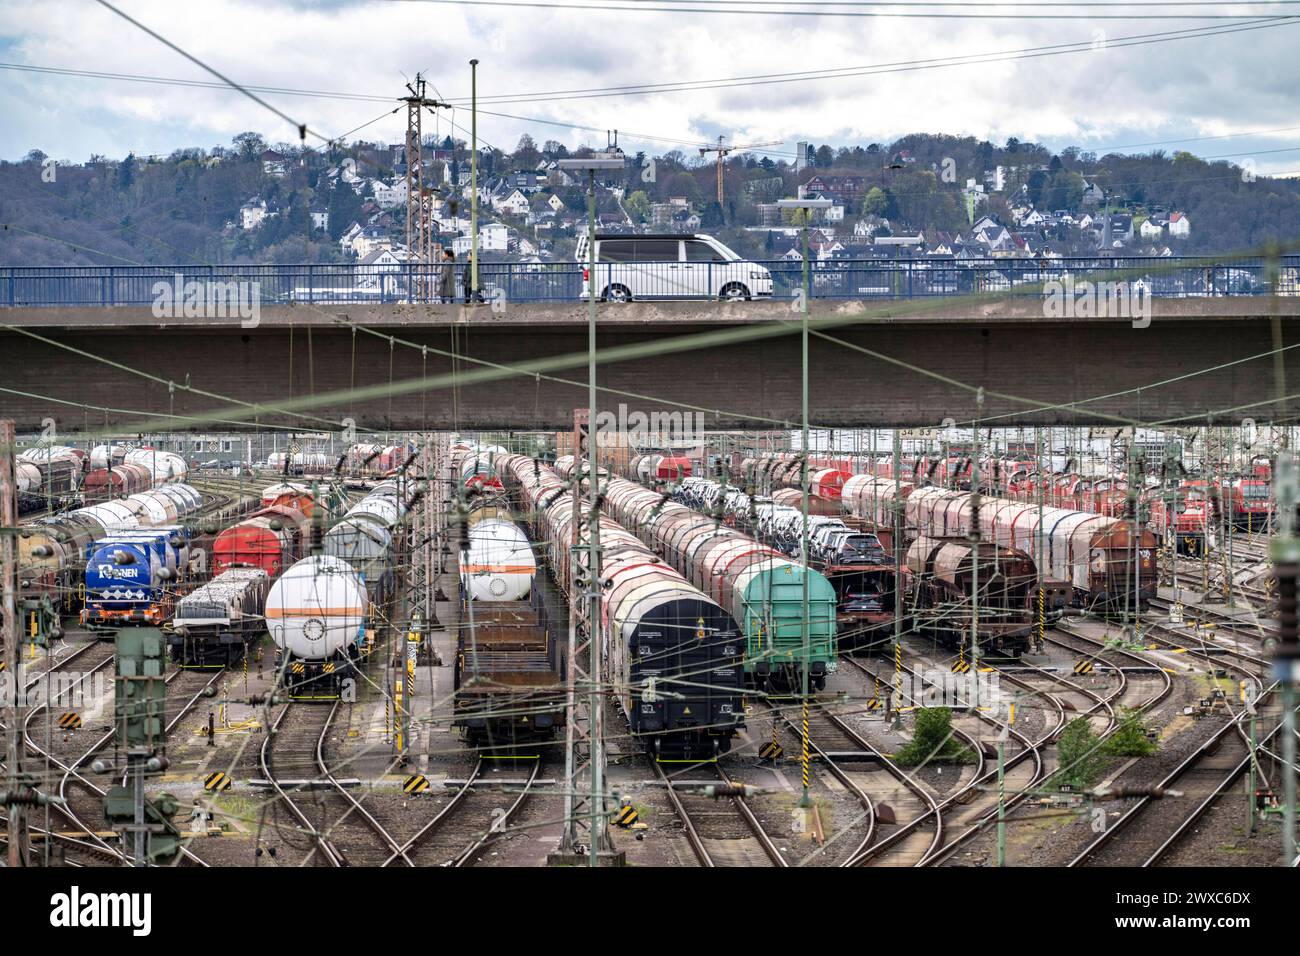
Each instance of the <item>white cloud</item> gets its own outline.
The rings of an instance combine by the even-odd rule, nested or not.
[[[733,16],[466,7],[417,3],[305,4],[275,0],[175,4],[164,0],[129,0],[124,10],[235,80],[251,84],[399,96],[406,76],[423,69],[442,96],[469,94],[469,57],[479,57],[481,96],[876,65],[1090,40],[1096,25],[1085,21],[1007,21]],[[1003,140],[1010,136],[1087,149],[1292,125],[1300,76],[1294,55],[1295,27],[1128,48],[1114,46],[1117,37],[1198,25],[1163,21],[1106,21],[1109,48],[1077,55],[671,94],[488,105],[490,110],[621,132],[624,147],[663,150],[666,144],[638,142],[632,134],[650,134],[695,142],[724,134],[738,141],[782,140],[789,153],[796,142],[886,141],[909,132],[944,132]],[[33,147],[71,159],[223,143],[242,130],[257,129],[273,142],[296,140],[294,127],[233,92],[0,71],[6,91],[0,155],[17,158]],[[208,74],[106,9],[77,0],[0,8],[0,60],[46,66],[201,79]],[[381,114],[384,104],[265,94],[267,101],[326,135],[337,135]],[[521,135],[603,144],[605,135],[483,115],[478,125],[483,140],[509,150]],[[1211,155],[1295,146],[1300,138],[1293,133],[1174,147]],[[398,141],[405,118],[400,111],[358,134]],[[1300,169],[1299,151],[1259,156],[1260,172]],[[468,128],[468,109],[456,110],[456,122]]]

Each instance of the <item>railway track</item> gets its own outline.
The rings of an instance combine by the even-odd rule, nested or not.
[[[1136,797],[1111,824],[1070,861],[1069,866],[1153,866],[1191,832],[1196,821],[1249,766],[1248,738],[1242,727],[1243,714],[1236,714],[1222,727],[1216,730],[1155,784],[1153,794]],[[1159,642],[1206,663],[1212,672],[1222,670],[1227,656],[1241,677],[1255,684],[1261,709],[1272,692],[1264,688],[1270,663],[1250,650],[1217,642],[1212,644],[1158,623],[1149,627],[1149,632],[1160,633]],[[1275,725],[1261,737],[1261,747],[1276,737],[1280,730]],[[1162,799],[1155,794],[1176,789],[1183,797]],[[1197,614],[1203,609],[1193,608],[1190,613]]]
[[[838,866],[848,866],[874,844],[881,829],[895,824],[899,810],[904,810],[910,820],[934,810],[934,802],[927,791],[897,770],[883,753],[849,725],[833,704],[821,702],[809,707],[809,748],[818,768],[831,775],[854,797],[862,811],[862,832],[856,843],[838,862]],[[886,769],[894,786],[886,789],[884,782],[873,780],[870,788],[875,794],[875,799],[859,781],[835,759],[837,752],[833,744],[837,741],[843,747],[866,755],[873,763]],[[924,855],[939,838],[939,830],[935,826],[930,834],[919,828],[907,836],[905,853]],[[787,738],[796,742],[790,753],[799,753],[803,731],[792,717],[768,700],[772,719],[785,726]],[[839,841],[830,840],[828,846]]]
[[[970,778],[941,799],[932,800],[933,805],[853,858],[852,865],[881,864],[899,861],[904,865],[933,865],[945,859],[979,830],[985,821],[996,814],[998,796],[989,787],[997,781],[997,770],[988,766],[986,745],[980,739],[988,726],[1006,735],[1013,748],[1004,761],[1004,785],[1013,792],[1028,789],[1043,776],[1043,760],[1040,749],[1045,739],[1032,740],[1000,721],[974,709],[953,711],[953,732],[975,753],[977,762]],[[904,845],[916,831],[931,826],[937,831],[932,844],[919,859]],[[855,658],[844,657],[850,664],[874,680],[878,675]],[[905,777],[912,786],[919,786],[905,770],[889,760],[893,775]],[[915,678],[917,672],[905,664],[903,670]],[[881,686],[890,685],[887,678]],[[1051,732],[1061,729],[1059,723]]]
[[[530,759],[527,779],[519,784],[513,800],[505,807],[489,799],[490,793],[477,789],[485,780],[485,760],[480,757],[471,773],[456,792],[423,827],[391,854],[381,865],[388,866],[402,855],[428,855],[438,866],[465,867],[473,864],[506,827],[533,793],[543,762],[541,757]]]
[[[1181,796],[1160,798],[1150,794],[1139,797],[1103,832],[1070,862],[1069,866],[1151,866],[1157,864],[1182,839],[1187,836],[1205,811],[1248,769],[1251,758],[1248,739],[1238,717],[1225,724],[1154,785],[1154,793],[1176,790]],[[1259,738],[1262,747],[1281,734],[1280,711],[1273,707],[1266,715],[1279,721]],[[1260,702],[1261,706],[1276,695],[1269,690]]]
[[[772,866],[785,867],[789,865],[772,839],[741,795],[710,797],[703,794],[701,785],[708,784],[737,787],[723,768],[715,763],[694,764],[670,776],[658,762],[651,762],[682,825],[688,842],[700,865],[707,868],[722,866],[750,866],[763,859]],[[696,785],[688,788],[681,785],[688,782]],[[748,831],[748,838],[736,836]]]
[[[272,721],[259,752],[260,769],[276,797],[268,812],[285,843],[303,854],[296,865],[308,865],[317,860],[331,867],[350,866],[352,861],[340,845],[341,837],[350,836],[355,828],[346,821],[356,809],[357,802],[333,774],[325,760],[326,740],[339,705],[337,701],[330,706],[285,703]],[[364,813],[356,818],[383,842],[391,843],[391,835]],[[286,837],[283,827],[286,818],[299,834],[308,840],[304,848]],[[360,855],[366,851],[354,846],[351,852]]]
[[[66,762],[52,754],[48,754],[31,738],[30,725],[40,710],[33,709],[27,719],[24,731],[28,748],[37,751],[61,771],[57,790],[71,816],[76,818],[75,823],[90,834],[94,832],[74,809],[72,793],[75,788],[90,805],[86,808],[87,816],[91,812],[102,813],[102,802],[108,792],[86,777],[80,768],[85,767],[95,755],[107,747],[116,737],[115,727],[96,738],[84,752]],[[170,692],[177,683],[182,685],[181,696],[186,697],[185,703],[168,720],[165,732],[170,733],[192,710],[197,703],[222,675],[222,671],[200,674],[175,669],[164,680]],[[187,846],[181,846],[181,858],[191,864],[206,867],[207,863]],[[124,863],[129,864],[134,860],[122,850],[117,850]],[[124,774],[119,783],[126,786],[128,779]],[[105,663],[112,663],[111,656]]]

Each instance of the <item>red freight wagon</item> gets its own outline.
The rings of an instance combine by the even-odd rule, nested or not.
[[[307,518],[301,510],[292,506],[276,505],[265,509],[221,532],[213,543],[212,573],[216,575],[231,567],[243,566],[261,568],[272,578],[276,577],[288,566],[303,556],[303,545],[307,535]]]
[[[150,489],[153,483],[151,470],[142,465],[122,464],[109,469],[105,468],[94,469],[87,474],[82,485],[84,504],[88,506],[111,500],[121,499]]]

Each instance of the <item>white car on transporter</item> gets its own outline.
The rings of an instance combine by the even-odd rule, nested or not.
[[[718,299],[736,301],[773,296],[772,273],[763,266],[744,259],[715,238],[705,235],[641,235],[596,233],[595,285],[600,299],[613,302],[626,302],[635,299]],[[575,259],[583,271],[582,298],[587,298],[591,284],[588,274],[588,239],[586,234],[579,236]]]

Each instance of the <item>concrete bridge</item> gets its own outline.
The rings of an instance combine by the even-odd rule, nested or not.
[[[156,319],[148,306],[0,307],[0,415],[31,431],[53,416],[64,433],[95,427],[228,429],[274,423],[318,431],[352,418],[361,429],[472,428],[556,429],[570,423],[573,408],[586,404],[587,316],[583,302],[471,306],[380,304],[263,306],[257,327],[243,328],[239,318]],[[1273,356],[1240,361],[1300,342],[1300,296],[1227,296],[1152,299],[1150,320],[1049,316],[1041,297],[1019,295],[998,299],[943,299],[896,301],[813,300],[810,353],[812,422],[816,427],[937,426],[946,418],[965,423],[977,415],[975,388],[986,389],[981,420],[1004,425],[1116,423],[1123,420],[1201,424],[1214,412],[1219,422],[1271,420],[1285,406],[1269,403],[1278,396]],[[788,301],[635,303],[599,305],[599,405],[645,411],[704,410],[705,427],[779,427],[800,417],[800,322]],[[1299,350],[1282,353],[1298,369]]]

